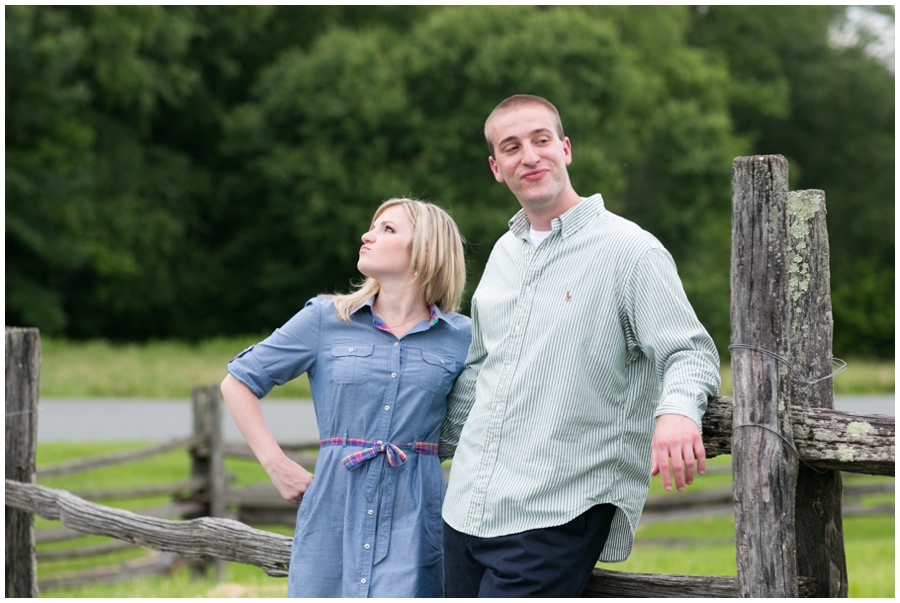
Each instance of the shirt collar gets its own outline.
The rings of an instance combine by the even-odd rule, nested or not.
[[[604,211],[604,203],[600,193],[582,199],[582,201],[558,217],[551,221],[552,230],[562,230],[562,237],[567,237],[575,233],[596,215]],[[509,229],[517,238],[526,238],[530,223],[524,210],[523,208],[508,221]]]
[[[443,314],[436,304],[432,304],[430,308],[431,314],[428,327],[434,326],[439,319],[455,330],[459,328]],[[375,296],[371,296],[360,306],[351,312],[352,315],[364,308],[369,308],[374,318],[374,312],[372,308],[374,304]]]

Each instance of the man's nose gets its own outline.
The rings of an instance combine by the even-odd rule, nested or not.
[[[540,159],[540,157],[533,146],[527,143],[523,145],[523,162],[530,165],[537,163]]]

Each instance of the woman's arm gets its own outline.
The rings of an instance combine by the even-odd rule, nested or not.
[[[240,432],[267,473],[278,491],[285,500],[298,504],[313,478],[312,474],[287,457],[272,435],[266,423],[257,397],[246,385],[230,374],[222,382],[221,389],[225,402]]]

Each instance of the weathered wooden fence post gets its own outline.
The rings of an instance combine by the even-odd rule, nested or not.
[[[207,506],[205,515],[209,517],[225,517],[226,510],[224,456],[222,435],[220,393],[218,384],[193,387],[192,398],[194,417],[194,432],[205,436],[204,444],[192,449],[192,477],[206,477]],[[212,560],[217,579],[224,579],[225,563],[219,559]],[[199,564],[197,570],[201,572],[205,564]]]
[[[788,236],[786,264],[789,277],[788,283],[787,356],[797,371],[815,383],[805,383],[793,375],[781,380],[780,397],[792,406],[834,409],[833,379],[819,379],[832,373],[833,319],[830,292],[830,255],[826,221],[825,192],[818,190],[788,192]],[[816,470],[800,463],[797,481],[797,500],[802,502],[795,508],[795,524],[799,575],[813,579],[816,597],[848,597],[848,586],[842,524],[842,502],[843,486],[840,472],[833,470]]]
[[[842,483],[838,471],[819,471],[799,463],[794,448],[789,407],[833,408],[832,379],[820,379],[832,372],[833,321],[831,311],[829,255],[823,191],[787,192],[788,162],[781,156],[738,157],[733,170],[732,325],[733,346],[751,346],[732,350],[734,398],[733,456],[738,578],[741,596],[797,596],[797,575],[809,578],[816,597],[847,597],[847,581],[841,517]]]
[[[779,382],[786,377],[789,369],[771,356],[750,350],[733,350],[731,356],[733,381],[734,415],[732,446],[733,486],[735,505],[736,552],[739,595],[743,597],[798,597],[798,587],[795,520],[795,499],[799,460],[790,450],[793,440],[786,400],[780,398]],[[731,320],[732,344],[747,345],[784,357],[788,356],[786,325],[789,304],[788,287],[791,277],[785,260],[789,257],[788,194],[788,164],[782,156],[737,157],[732,170],[733,215],[732,220]]]
[[[5,478],[25,483],[33,484],[35,480],[35,459],[36,451],[41,344],[39,330],[7,327],[5,349],[6,408],[5,429]],[[6,530],[5,534],[6,598],[38,597],[35,548],[34,517],[31,513],[7,507],[5,511]]]

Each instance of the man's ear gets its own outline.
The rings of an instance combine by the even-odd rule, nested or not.
[[[502,175],[501,175],[494,159],[492,156],[489,156],[489,164],[496,181],[500,183],[504,182]]]

